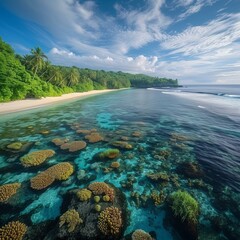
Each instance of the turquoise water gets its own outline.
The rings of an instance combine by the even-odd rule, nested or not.
[[[5,116],[1,116],[0,125],[0,184],[21,182],[22,186],[16,198],[12,199],[8,205],[2,204],[2,212],[0,219],[1,226],[10,221],[19,219],[33,229],[41,228],[43,223],[55,225],[62,212],[64,195],[73,189],[86,187],[90,182],[99,181],[106,181],[118,188],[126,195],[129,214],[129,221],[125,232],[125,236],[138,228],[154,233],[156,239],[182,239],[175,228],[168,221],[167,199],[156,207],[151,197],[153,191],[161,192],[166,198],[173,192],[179,189],[187,190],[200,204],[199,226],[199,239],[240,239],[240,204],[240,101],[237,96],[235,86],[233,91],[220,86],[221,94],[217,94],[219,89],[213,91],[202,87],[176,90],[160,89],[128,90],[110,93],[68,103]],[[67,181],[57,182],[41,191],[35,191],[30,188],[29,180],[38,173],[55,164],[64,161],[71,162],[74,166],[74,173]],[[84,134],[76,133],[80,129],[95,129],[103,136],[104,140],[96,143],[87,143],[87,147],[80,151],[72,153],[61,150],[50,141],[55,138],[65,138],[69,141],[84,140]],[[29,152],[43,149],[52,149],[57,152],[50,160],[43,164],[33,168],[24,168],[20,163],[20,157]],[[95,161],[96,154],[112,147],[112,143],[124,139],[134,148],[128,150],[120,148],[121,155],[115,160],[101,161]],[[24,153],[6,151],[6,145],[16,141],[32,143]],[[157,182],[152,181],[146,175],[163,171],[169,177],[169,181]],[[201,170],[201,174],[194,174],[183,167],[187,163],[195,164]],[[107,171],[113,161],[120,162],[120,169]],[[45,135],[42,131],[48,131]],[[79,177],[80,173],[84,175]]]

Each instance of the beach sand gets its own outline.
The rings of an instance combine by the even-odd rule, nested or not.
[[[118,89],[116,90],[108,89],[106,90],[94,90],[87,92],[77,93],[63,94],[62,96],[54,97],[49,97],[38,99],[32,99],[20,100],[4,103],[0,103],[0,115],[27,110],[28,110],[45,106],[50,105],[56,103],[63,102],[74,99],[79,99],[94,95],[96,95],[106,93],[113,91],[117,91]]]

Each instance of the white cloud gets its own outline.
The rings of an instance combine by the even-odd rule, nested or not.
[[[56,1],[42,0],[31,1],[27,0],[3,0],[5,5],[19,16],[31,23],[30,25],[40,39],[44,39],[45,43],[51,50],[48,54],[50,60],[55,64],[84,67],[117,71],[123,71],[169,77],[181,79],[183,83],[190,83],[199,82],[212,83],[217,82],[240,83],[239,75],[240,57],[240,14],[224,14],[201,25],[189,27],[184,21],[180,23],[186,26],[180,33],[173,28],[176,21],[187,20],[187,17],[201,11],[204,7],[211,6],[218,0],[185,0],[173,1],[177,4],[173,10],[182,11],[175,19],[166,15],[166,4],[164,0],[145,0],[143,5],[137,9],[131,8],[131,1],[124,5],[115,5],[117,15],[107,16],[106,13],[101,13],[95,1],[61,0]],[[148,46],[154,44],[155,49],[148,53]],[[225,9],[221,9],[222,14]],[[171,29],[171,34],[167,31]],[[130,54],[134,50],[134,54]]]
[[[166,36],[163,31],[172,23],[172,19],[164,15],[161,10],[165,2],[164,0],[147,0],[147,6],[141,9],[129,10],[118,4],[114,5],[116,10],[119,18],[125,21],[129,29],[119,31],[114,39],[115,45],[113,45],[123,53],[127,53],[129,49],[133,48],[137,49],[153,41],[162,39]]]
[[[108,56],[106,59],[107,61],[112,62],[113,60],[114,59]]]
[[[161,56],[148,56],[141,54],[135,57],[110,52],[107,50],[95,51],[95,56],[93,57],[74,55],[65,60],[55,56],[49,57],[60,64],[76,65],[84,68],[86,63],[91,61],[91,67],[95,69],[103,69],[118,71],[125,71],[135,73],[143,73],[155,76],[163,76],[181,79],[183,84],[191,84],[199,82],[204,83],[240,83],[238,71],[240,64],[240,41],[240,26],[239,22],[240,14],[229,14],[223,15],[217,19],[213,20],[206,24],[201,26],[190,27],[186,29],[181,33],[174,35],[166,35],[164,40],[162,40],[161,46],[163,50],[168,51],[168,58],[161,58]],[[87,51],[94,51],[93,49]],[[60,51],[58,52],[64,52],[64,50]]]
[[[168,36],[165,41],[161,43],[162,48],[166,50],[170,50],[170,54],[175,54],[180,53],[186,56],[196,56],[194,55],[210,52],[230,45],[234,42],[240,39],[240,14],[229,14],[221,17],[212,21],[205,25],[199,26],[190,27],[184,30],[183,32],[173,36]]]
[[[54,54],[62,56],[73,56],[76,55],[71,52],[64,50],[60,50],[56,48],[52,48],[50,52],[52,54]]]
[[[186,9],[183,13],[178,16],[178,21],[182,20],[189,16],[198,12],[204,7],[213,5],[217,0],[179,0],[181,1],[177,1],[177,6],[185,7]]]
[[[102,58],[96,55],[90,56],[81,56],[68,51],[55,48],[52,48],[48,54],[50,60],[57,64],[71,66],[89,67],[89,62],[91,62],[91,68],[98,69],[102,69],[104,64],[104,69],[106,70],[125,71],[133,73],[149,73],[154,74],[158,58],[155,56],[149,57],[143,56],[145,55],[140,55],[134,58],[132,57],[119,56],[115,58],[110,57]]]
[[[188,6],[194,2],[194,0],[178,0],[174,3],[178,5],[176,6],[184,6],[184,7]]]

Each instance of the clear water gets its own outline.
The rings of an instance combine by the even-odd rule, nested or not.
[[[90,176],[96,176],[95,181],[109,181],[124,192],[127,197],[131,218],[126,234],[140,228],[146,231],[155,231],[158,239],[180,239],[172,228],[164,224],[166,213],[164,204],[157,207],[149,200],[146,206],[142,201],[138,206],[132,193],[136,192],[140,195],[148,197],[153,190],[162,191],[166,196],[180,188],[188,191],[199,201],[201,210],[199,226],[200,239],[240,239],[239,231],[240,227],[240,135],[240,100],[237,96],[240,92],[240,86],[220,86],[214,87],[200,86],[175,89],[142,89],[120,91],[86,99],[20,113],[1,116],[0,123],[0,144],[1,148],[14,141],[25,141],[34,143],[30,151],[52,148],[58,153],[47,164],[53,164],[64,161],[71,161],[75,166],[75,173],[68,182],[60,182],[44,191],[38,192],[32,191],[28,184],[21,198],[17,204],[21,203],[17,209],[10,208],[0,215],[0,225],[4,224],[11,219],[26,216],[30,219],[28,224],[37,224],[59,217],[62,202],[61,194],[71,189],[85,187],[86,183],[77,182],[76,175],[79,170],[84,170]],[[18,156],[14,158],[1,151],[0,160],[0,184],[15,182],[27,183],[37,172],[46,169],[45,165],[32,169],[22,167]],[[73,140],[80,140],[84,137],[70,127],[80,123],[81,129],[91,129],[95,128],[106,137],[106,141],[88,145],[86,149],[76,154],[62,152],[56,147],[51,144],[51,140],[57,137],[63,137]],[[119,140],[122,136],[127,137],[134,148],[129,151],[121,150],[121,154],[117,161],[121,164],[120,171],[112,171],[104,174],[103,167],[109,167],[109,162],[97,164],[92,161],[93,155],[109,147],[112,140]],[[184,162],[192,162],[198,164],[204,172],[202,185],[192,184],[186,175],[179,173],[178,168]],[[145,174],[164,171],[170,176],[178,178],[178,187],[171,181],[164,185],[153,183],[147,178]],[[157,158],[157,152],[167,150],[172,154],[165,160]],[[122,187],[129,177],[134,177],[133,190]],[[220,230],[215,228],[213,222],[217,217],[225,223]],[[131,135],[136,131],[141,132],[141,137],[135,137]],[[47,129],[50,133],[44,136],[41,132]],[[172,140],[174,135],[179,137],[176,141]]]

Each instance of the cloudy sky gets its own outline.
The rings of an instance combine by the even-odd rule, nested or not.
[[[52,63],[58,64],[116,71],[124,71],[134,73],[144,73],[149,75],[179,79],[181,84],[240,84],[240,0],[98,0],[92,1],[75,0],[0,0],[0,36],[6,41],[11,44],[18,53],[26,55],[32,47],[40,46],[48,56]]]

